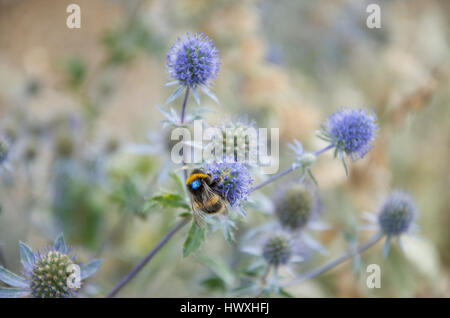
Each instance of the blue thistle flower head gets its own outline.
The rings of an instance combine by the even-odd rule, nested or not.
[[[378,216],[378,223],[382,231],[389,236],[396,236],[408,232],[417,215],[417,212],[415,204],[411,196],[407,193],[400,190],[394,190],[385,200],[382,205],[380,214]]]
[[[327,120],[320,133],[321,138],[332,143],[339,153],[346,153],[353,161],[363,157],[369,152],[373,145],[378,128],[376,115],[362,110],[351,109],[345,108],[333,113]]]
[[[169,51],[167,57],[167,68],[169,76],[175,80],[181,85],[195,88],[197,86],[208,86],[212,84],[217,77],[220,63],[220,59],[217,48],[213,44],[213,43],[208,37],[201,33],[197,33],[193,35],[188,34],[182,39],[178,38]]]
[[[222,182],[217,186],[223,196],[229,203],[232,206],[236,204],[239,205],[242,201],[246,201],[253,181],[250,175],[248,167],[243,163],[232,160],[224,160],[220,162],[216,162],[208,165],[204,170],[211,175],[213,179],[222,178]]]

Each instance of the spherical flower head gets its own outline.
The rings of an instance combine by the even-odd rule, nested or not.
[[[323,133],[326,139],[333,143],[338,150],[345,153],[350,156],[353,161],[363,157],[372,148],[378,128],[376,121],[376,115],[363,110],[347,109],[342,109],[332,114],[328,119]]]
[[[320,199],[316,191],[308,184],[298,182],[290,184],[280,191],[274,200],[275,206],[275,212],[281,225],[285,228],[292,230],[296,230],[304,228],[311,219],[320,212],[321,206]]]
[[[385,234],[389,236],[402,234],[408,231],[415,218],[417,213],[415,203],[410,195],[400,190],[395,190],[386,199],[381,207],[381,211],[378,217],[378,222],[381,229]]]
[[[188,33],[184,39],[178,38],[169,51],[167,58],[167,69],[170,77],[177,81],[182,85],[191,87],[202,86],[208,86],[217,78],[220,61],[218,51],[211,40],[206,36],[202,34],[189,35]]]
[[[253,181],[250,175],[248,167],[245,164],[230,159],[219,162],[216,162],[211,164],[206,167],[206,172],[210,174],[213,179],[221,178],[222,180],[217,187],[220,191],[222,196],[228,201],[231,206],[236,204],[239,205],[242,201],[246,201]]]
[[[72,274],[66,270],[74,263],[72,257],[65,253],[59,251],[53,248],[47,250],[39,253],[30,274],[29,272],[30,280],[30,288],[32,296],[36,298],[64,298],[71,297],[74,292],[68,285],[69,276]]]
[[[268,238],[263,247],[262,255],[265,261],[269,264],[275,266],[284,265],[288,263],[291,257],[292,253],[292,248],[288,238],[284,235],[280,234],[275,234]]]

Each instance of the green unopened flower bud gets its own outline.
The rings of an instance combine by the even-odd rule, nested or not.
[[[262,254],[267,263],[275,266],[287,264],[292,254],[292,249],[287,237],[279,234],[276,234],[269,238],[263,247],[263,252]]]
[[[306,167],[312,165],[316,160],[316,155],[315,155],[312,153],[305,153],[300,157],[299,162],[303,165],[301,166]]]
[[[294,183],[289,185],[279,193],[275,200],[275,212],[281,225],[286,228],[293,230],[301,229],[306,225],[313,215],[319,212],[321,206],[318,198],[316,192],[307,185],[302,183]]]
[[[71,258],[66,254],[56,251],[49,251],[37,260],[31,274],[30,287],[33,297],[38,298],[62,298],[71,296],[72,292],[71,288],[68,285],[68,281],[71,273],[66,270],[70,265],[74,264]]]

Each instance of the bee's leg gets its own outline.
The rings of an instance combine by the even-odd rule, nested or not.
[[[218,177],[213,180],[212,181],[210,185],[210,187],[214,187],[221,183],[222,181],[223,183],[223,178],[224,177],[220,176]]]
[[[225,216],[228,217],[228,209],[226,205],[225,206],[224,211],[221,213]]]

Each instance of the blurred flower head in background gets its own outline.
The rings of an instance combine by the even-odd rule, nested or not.
[[[262,248],[262,255],[266,262],[271,265],[275,266],[284,265],[288,263],[292,255],[292,247],[290,242],[287,236],[280,234],[275,234],[270,237],[267,240],[264,244]]]
[[[378,217],[379,226],[384,233],[389,236],[397,236],[409,231],[417,215],[417,210],[414,202],[411,196],[406,192],[399,190],[395,190],[385,199]]]
[[[299,182],[295,182],[284,188],[278,193],[274,200],[275,209],[275,213],[282,227],[292,230],[299,230],[306,226],[309,221],[320,213],[321,208],[322,208],[319,197],[316,190],[309,184]]]

